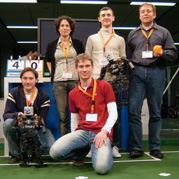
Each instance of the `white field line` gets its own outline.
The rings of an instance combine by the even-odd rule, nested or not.
[[[112,161],[115,163],[125,163],[129,162],[127,163],[138,162],[150,162],[161,161],[163,160],[154,157],[149,154],[149,152],[144,152],[144,154],[145,154],[150,157],[151,157],[151,159],[141,160],[126,160],[116,161]],[[52,165],[70,165],[68,164],[72,165],[74,163],[72,162],[53,162],[51,163],[45,163],[43,164]],[[0,164],[0,166],[17,166],[20,164],[16,163],[18,164]],[[179,151],[165,151],[163,152],[162,150],[162,153],[179,153]],[[9,158],[6,156],[0,156],[0,158]],[[123,155],[127,155],[130,153],[120,153]],[[84,162],[87,164],[93,163],[90,161],[88,162]],[[36,163],[28,163],[31,165],[36,165]],[[44,155],[47,156],[49,155]],[[120,160],[120,158],[118,159]]]

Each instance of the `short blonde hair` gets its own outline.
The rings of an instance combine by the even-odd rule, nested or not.
[[[86,60],[90,61],[92,66],[93,66],[93,60],[88,54],[84,53],[80,54],[76,57],[75,63],[75,66],[78,67],[78,62],[79,64],[80,60],[85,61]]]
[[[154,4],[150,3],[144,3],[140,5],[139,8],[139,12],[140,14],[140,10],[144,5],[148,5],[152,7],[154,13],[156,13],[156,8]]]

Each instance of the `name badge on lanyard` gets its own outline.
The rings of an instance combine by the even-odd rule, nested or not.
[[[97,120],[97,114],[87,114],[86,117],[86,121],[91,122],[96,122]]]
[[[148,48],[149,50],[149,39],[151,36],[154,30],[154,28],[152,28],[149,33],[149,35],[147,35],[146,31],[143,29],[141,29],[142,32],[145,37],[146,37],[147,41],[146,48],[147,46],[147,51],[143,51],[142,54],[142,58],[153,58],[153,51],[149,51]]]
[[[101,66],[105,66],[109,63],[106,57],[104,55],[103,57],[99,59],[99,65]]]
[[[68,79],[72,78],[72,72],[70,71],[64,71],[62,77],[63,78],[68,78]]]
[[[143,51],[142,54],[142,58],[153,58],[153,51]]]

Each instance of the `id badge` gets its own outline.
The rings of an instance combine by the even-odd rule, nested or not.
[[[34,114],[34,110],[33,106],[24,106],[24,115],[27,116],[33,116]]]
[[[105,66],[109,63],[106,57],[104,55],[103,57],[99,59],[99,65],[101,66]]]
[[[97,120],[97,114],[87,114],[86,117],[86,121],[89,122],[96,122]]]
[[[72,78],[72,72],[70,71],[64,71],[62,77],[63,78]]]
[[[153,51],[143,51],[142,54],[142,58],[153,58]]]

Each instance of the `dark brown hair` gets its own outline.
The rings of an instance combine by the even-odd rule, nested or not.
[[[60,35],[59,31],[59,27],[61,23],[62,20],[67,20],[69,23],[71,29],[70,36],[72,36],[76,27],[76,24],[75,19],[74,21],[71,17],[67,16],[62,16],[58,17],[57,21],[56,19],[54,23],[55,27],[55,30],[58,35]]]
[[[38,74],[36,70],[30,67],[28,67],[24,68],[21,72],[20,76],[21,80],[24,74],[25,73],[29,71],[33,73],[36,79],[38,79]]]
[[[100,17],[101,10],[102,11],[110,10],[111,11],[113,16],[114,16],[114,14],[113,10],[109,7],[104,7],[99,10],[98,17]]]

